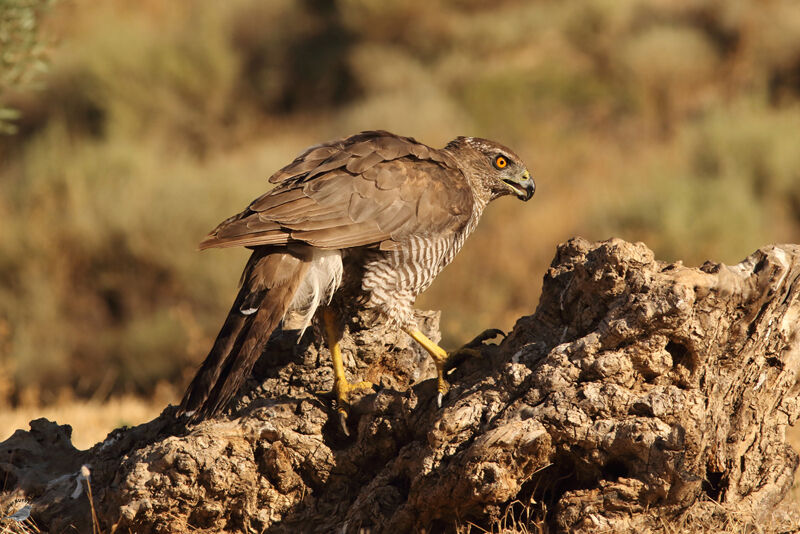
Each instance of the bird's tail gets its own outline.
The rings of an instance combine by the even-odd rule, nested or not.
[[[243,383],[261,354],[272,332],[279,324],[293,300],[294,296],[308,269],[309,261],[302,251],[292,252],[264,249],[255,249],[243,273],[241,288],[211,350],[187,389],[179,406],[178,415],[189,414],[194,421],[214,415],[224,408]]]

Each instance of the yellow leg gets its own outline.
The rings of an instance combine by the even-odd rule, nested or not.
[[[329,308],[323,309],[323,319],[328,347],[331,354],[334,373],[334,378],[333,393],[336,400],[341,426],[345,435],[349,435],[346,425],[347,412],[346,407],[348,404],[347,398],[352,391],[363,389],[371,389],[373,386],[370,382],[364,381],[352,384],[347,381],[344,370],[341,350],[339,344],[340,337],[335,313]]]
[[[437,401],[438,406],[441,407],[443,395],[448,391],[449,387],[444,377],[445,365],[450,358],[457,355],[480,356],[481,353],[478,347],[485,341],[499,335],[506,336],[501,330],[495,329],[490,329],[480,334],[474,339],[463,347],[449,354],[426,336],[422,332],[415,328],[404,328],[404,330],[430,354],[436,366],[437,372],[437,388],[438,390]]]
[[[444,366],[449,356],[447,352],[431,340],[416,328],[408,328],[403,329],[430,354],[436,366],[437,372],[437,387],[438,391],[437,402],[440,408],[443,395],[448,391],[449,387],[444,377]]]

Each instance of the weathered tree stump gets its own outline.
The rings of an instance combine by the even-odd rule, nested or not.
[[[436,407],[432,364],[404,335],[352,321],[343,346],[350,376],[382,384],[376,393],[362,396],[350,409],[350,438],[340,433],[331,404],[313,393],[333,383],[327,351],[308,333],[298,345],[288,333],[274,337],[245,393],[228,417],[188,427],[174,420],[171,406],[158,419],[135,428],[114,431],[107,440],[87,451],[76,451],[69,442],[70,428],[39,420],[0,445],[0,480],[32,501],[37,525],[51,531],[92,531],[86,492],[78,493],[80,465],[89,465],[95,506],[103,532],[359,532],[451,531],[471,523],[487,527],[505,513],[525,511],[550,530],[575,532],[717,530],[750,523],[768,531],[776,522],[769,516],[791,486],[799,456],[785,443],[785,429],[800,416],[798,373],[800,369],[800,245],[765,247],[734,267],[708,263],[697,269],[658,262],[644,245],[614,240],[593,244],[577,238],[561,246],[545,277],[541,302],[533,315],[522,318],[501,345],[485,345],[482,358],[466,359],[449,377],[452,387],[441,410]],[[429,314],[423,319],[428,333],[436,333],[437,316]]]

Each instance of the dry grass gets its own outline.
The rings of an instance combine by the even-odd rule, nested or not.
[[[546,534],[551,530],[545,521],[546,511],[543,506],[532,503],[525,503],[515,500],[507,505],[501,517],[486,528],[470,522],[459,522],[456,526],[456,533],[461,534]]]
[[[38,528],[33,520],[30,516],[30,503],[23,498],[18,496],[15,492],[4,494],[0,494],[0,534],[35,534],[41,532]]]

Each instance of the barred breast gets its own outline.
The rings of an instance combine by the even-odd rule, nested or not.
[[[429,287],[441,270],[451,262],[462,247],[466,239],[477,225],[483,206],[479,206],[473,216],[459,232],[443,236],[413,236],[395,251],[385,252],[376,252],[366,261],[364,275],[362,281],[362,288],[369,296],[365,306],[378,309],[387,319],[389,323],[400,327],[407,326],[414,326],[413,304],[417,295]]]

